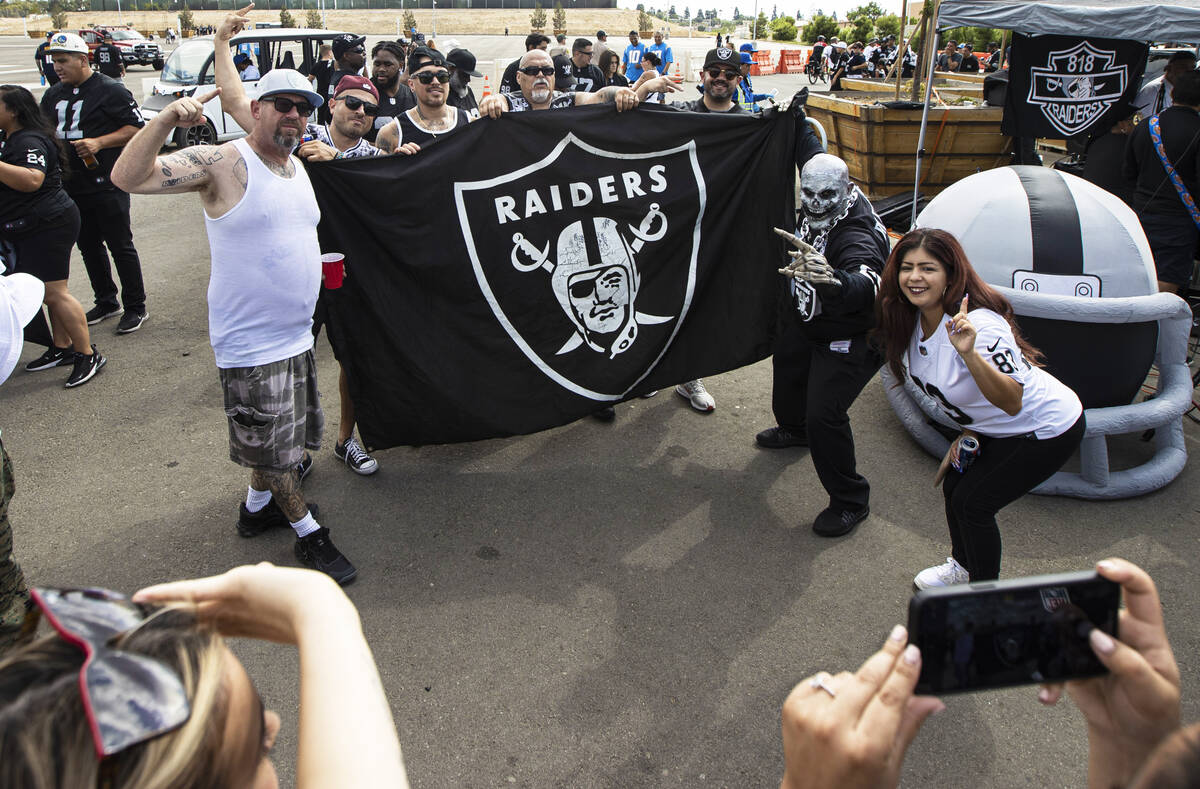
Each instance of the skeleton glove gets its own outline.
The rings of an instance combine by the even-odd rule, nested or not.
[[[775,232],[789,241],[797,250],[787,252],[792,261],[786,267],[778,269],[779,273],[796,280],[808,282],[814,286],[822,286],[834,289],[840,289],[842,282],[837,278],[835,270],[821,253],[792,233],[776,228]]]

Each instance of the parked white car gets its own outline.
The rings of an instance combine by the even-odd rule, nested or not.
[[[177,98],[207,93],[215,83],[214,60],[214,37],[206,36],[186,40],[171,53],[149,95],[140,107],[147,121]],[[262,76],[274,68],[294,68],[307,76],[315,65],[321,44],[331,42],[342,31],[284,28],[247,30],[235,36],[231,43],[233,47],[250,55]],[[207,124],[176,131],[173,141],[179,147],[201,144],[211,144],[243,136],[245,132],[230,116],[222,111],[219,96],[206,103]],[[249,97],[257,97],[257,81],[243,83]]]

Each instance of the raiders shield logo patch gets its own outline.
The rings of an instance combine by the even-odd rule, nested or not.
[[[568,133],[544,159],[508,174],[482,181],[455,183],[456,208],[468,252],[482,294],[509,338],[543,374],[573,393],[600,401],[613,401],[628,395],[665,354],[686,316],[696,287],[697,260],[706,195],[694,142],[656,152],[620,153],[599,149]]]
[[[1116,51],[1098,49],[1086,40],[1069,49],[1049,52],[1046,67],[1032,67],[1028,102],[1038,106],[1051,124],[1065,135],[1072,136],[1082,131],[1112,107],[1124,93],[1129,79],[1128,67],[1114,64],[1117,58]]]

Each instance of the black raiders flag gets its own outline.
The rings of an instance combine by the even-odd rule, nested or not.
[[[784,249],[771,227],[794,224],[793,121],[787,114],[727,116],[648,107],[620,114],[608,106],[522,113],[477,122],[411,156],[341,160],[308,167],[323,215],[319,230],[323,251],[344,253],[348,275],[342,288],[324,291],[329,337],[346,372],[362,437],[372,448],[463,441],[534,432],[570,422],[622,399],[756,362],[770,354]]]
[[[1125,40],[1048,35],[1034,36],[1014,34],[1008,87],[1002,124],[1003,134],[1021,137],[1066,138],[1090,131],[1106,130],[1132,113],[1133,100],[1140,85],[1148,55],[1148,44]]]

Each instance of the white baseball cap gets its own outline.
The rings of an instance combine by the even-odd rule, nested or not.
[[[66,52],[88,54],[89,48],[82,38],[76,34],[65,32],[57,32],[51,38],[47,47],[46,51],[51,52]]]
[[[277,68],[271,70],[257,82],[257,86],[260,91],[258,98],[262,99],[271,95],[288,93],[303,95],[317,108],[324,103],[323,97],[313,90],[308,80],[296,70]]]
[[[7,379],[16,365],[22,351],[24,328],[39,311],[44,299],[44,284],[30,274],[16,273],[8,276],[0,276],[0,383]]]

